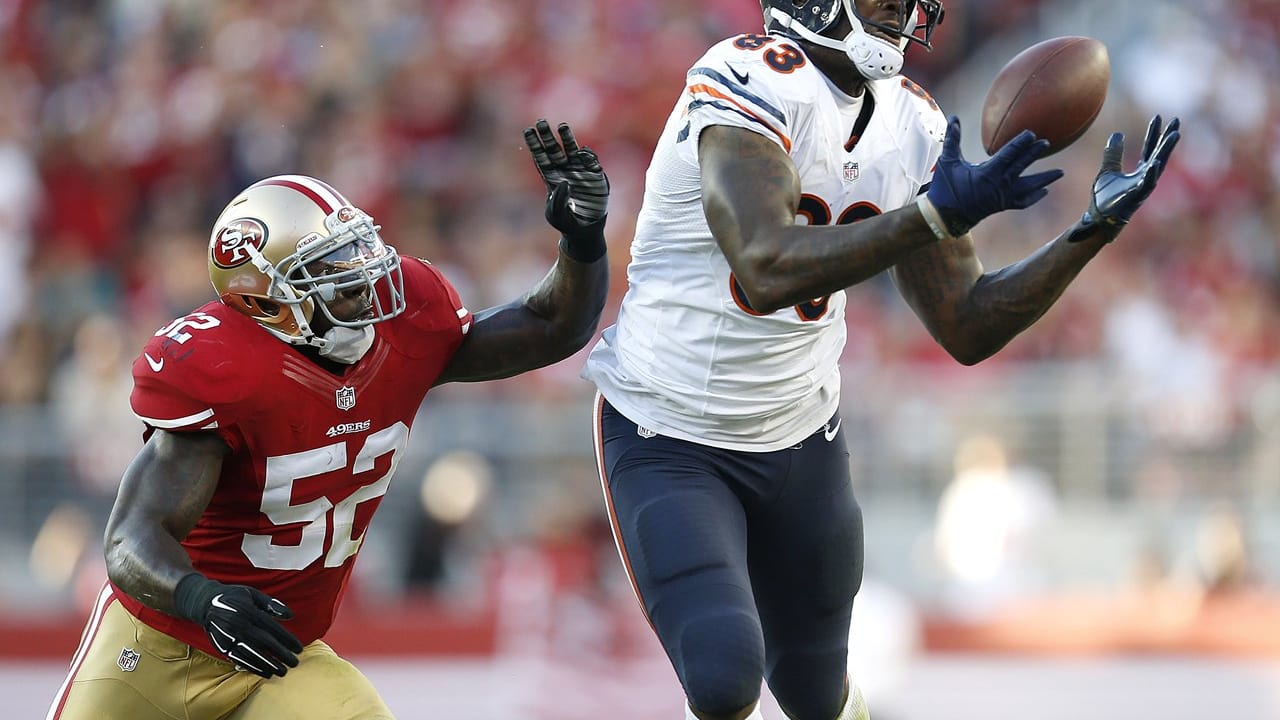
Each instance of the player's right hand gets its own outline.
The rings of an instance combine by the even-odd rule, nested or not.
[[[949,120],[941,154],[927,196],[953,237],[963,235],[985,218],[1001,211],[1030,207],[1048,194],[1047,186],[1064,176],[1063,171],[1056,169],[1023,176],[1024,171],[1048,149],[1049,142],[1035,137],[1030,131],[1024,131],[1010,140],[985,162],[973,164],[966,161],[960,150],[961,133],[959,118],[953,115]]]
[[[179,615],[201,625],[215,647],[229,659],[242,668],[265,678],[285,675],[287,669],[298,665],[297,655],[303,648],[298,639],[281,625],[279,621],[291,619],[293,614],[282,602],[254,588],[242,585],[228,585],[192,572],[178,583],[174,601]]]

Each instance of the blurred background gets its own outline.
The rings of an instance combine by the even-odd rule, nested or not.
[[[1025,46],[1058,35],[1092,35],[1109,45],[1113,71],[1109,100],[1090,133],[1041,165],[1064,167],[1068,174],[1035,209],[993,217],[978,229],[979,252],[989,270],[1019,260],[1080,216],[1108,133],[1127,133],[1131,168],[1150,115],[1181,116],[1185,137],[1157,191],[1120,240],[1104,250],[1046,316],[989,362],[965,369],[942,354],[883,276],[851,290],[842,410],[867,528],[867,579],[855,611],[851,663],[878,720],[997,718],[1280,718],[1280,210],[1280,3],[1275,0],[950,0],[932,53],[910,52],[905,72],[964,122],[966,154],[979,159],[979,107],[995,71]],[[761,28],[756,0],[270,0],[1,0],[0,23],[0,309],[0,706],[8,717],[41,717],[63,676],[104,571],[100,537],[122,471],[140,445],[141,424],[129,412],[130,362],[155,328],[213,298],[204,257],[211,220],[235,191],[269,174],[304,173],[324,178],[379,220],[388,243],[440,265],[474,311],[518,297],[553,261],[557,236],[543,223],[541,186],[520,135],[537,117],[566,122],[600,154],[614,186],[609,236],[614,277],[606,324],[615,316],[647,160],[688,68],[714,40]],[[330,643],[368,672],[401,718],[680,718],[681,692],[632,597],[609,535],[589,440],[591,387],[577,377],[584,355],[510,381],[433,390],[366,544]]]

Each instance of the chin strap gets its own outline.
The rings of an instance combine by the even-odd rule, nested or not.
[[[368,351],[372,346],[375,336],[373,327],[368,325],[358,328],[336,326],[327,331],[324,336],[325,343],[319,349],[320,355],[336,362],[349,365],[358,362]]]
[[[835,40],[815,33],[775,8],[770,8],[770,18],[783,28],[814,44],[824,47],[845,52],[861,74],[871,80],[883,80],[899,74],[904,61],[904,48],[866,33],[861,22],[845,2],[853,30],[842,40]],[[908,42],[904,38],[900,44],[904,45]]]

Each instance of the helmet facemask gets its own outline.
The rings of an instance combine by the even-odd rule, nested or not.
[[[904,0],[897,5],[897,18],[894,25],[875,22],[864,18],[857,12],[855,0],[783,0],[779,2],[763,0],[766,29],[776,26],[817,45],[845,52],[861,74],[871,80],[887,79],[900,72],[904,59],[904,51],[913,42],[931,51],[932,33],[944,16],[941,0]],[[841,10],[850,21],[851,30],[841,41],[822,35],[841,20]],[[876,30],[898,40],[894,43],[869,33]],[[919,22],[919,14],[924,15],[924,23]]]
[[[327,237],[315,232],[300,239],[296,251],[273,265],[251,247],[252,262],[269,278],[268,299],[279,303],[291,313],[298,329],[297,336],[282,332],[267,324],[263,327],[287,342],[314,346],[326,351],[330,340],[314,331],[315,312],[321,313],[326,323],[334,328],[360,329],[399,315],[406,307],[400,259],[394,248],[383,243],[371,218],[361,210],[343,206],[325,218]],[[385,286],[385,292],[379,292],[380,286]]]

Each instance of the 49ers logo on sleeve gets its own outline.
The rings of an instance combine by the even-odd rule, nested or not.
[[[229,221],[218,233],[212,243],[211,256],[214,263],[221,268],[230,269],[249,261],[250,255],[247,249],[250,245],[260,251],[266,243],[267,231],[265,225],[260,220],[245,217]]]

